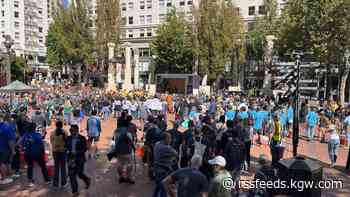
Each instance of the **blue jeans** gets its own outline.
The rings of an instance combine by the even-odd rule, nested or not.
[[[156,179],[155,184],[156,182],[156,185],[153,193],[153,197],[167,197],[167,193],[165,188],[162,182],[163,179]]]
[[[69,113],[64,113],[64,122],[69,125],[70,123],[71,118],[71,114]]]
[[[328,152],[331,163],[334,164],[336,163],[337,157],[339,146],[339,142],[332,140],[330,140],[328,144]]]
[[[307,136],[309,140],[313,140],[314,139],[315,131],[315,126],[308,126],[307,131]]]
[[[107,112],[106,110],[103,114],[104,116],[104,120],[108,120],[109,114],[108,110]]]

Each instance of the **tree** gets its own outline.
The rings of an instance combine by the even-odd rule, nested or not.
[[[173,9],[168,14],[166,22],[157,29],[156,36],[151,45],[151,49],[152,53],[155,57],[155,67],[156,72],[165,73],[191,73],[194,61],[194,52],[192,32],[192,28],[189,23],[185,20],[183,16],[178,16],[175,9]]]
[[[195,10],[195,17],[198,43],[196,52],[199,62],[199,73],[202,75],[208,75],[209,82],[218,81],[221,79],[225,71],[225,67],[229,63],[233,64],[233,57],[237,56],[236,49],[239,49],[239,57],[242,57],[244,53],[243,48],[239,46],[244,43],[243,28],[243,23],[239,14],[234,6],[230,1],[228,2],[221,0],[202,0],[199,5],[198,10]],[[235,58],[238,59],[242,58]]]
[[[25,61],[26,60],[21,57],[16,57],[11,63],[11,81],[18,80],[25,82],[25,78],[26,72],[28,69],[27,65]]]
[[[254,21],[252,25],[252,29],[248,32],[249,46],[248,45],[249,51],[249,58],[250,58],[258,63],[258,66],[261,62],[264,66],[266,64],[265,60],[267,59],[266,55],[266,50],[267,42],[266,37],[270,35],[275,36],[277,32],[276,31],[279,22],[278,18],[277,7],[277,0],[264,0],[264,16],[256,16]]]
[[[70,6],[69,8],[65,9],[61,7],[58,14],[54,19],[54,22],[50,25],[46,43],[48,54],[47,53],[49,65],[56,66],[68,65],[73,66],[82,65],[82,69],[85,70],[84,67],[94,62],[92,57],[93,47],[93,39],[92,34],[90,28],[91,24],[87,14],[87,10],[85,6],[85,0],[80,0]]]
[[[98,56],[103,59],[108,60],[108,48],[107,43],[111,42],[115,43],[118,47],[119,38],[120,16],[119,0],[97,0],[97,14],[96,31],[96,35],[95,39]]]
[[[324,0],[320,1],[300,0],[296,0],[292,1],[289,1],[282,15],[279,27],[277,43],[279,55],[290,53],[294,50],[306,50],[312,52],[314,57],[322,64],[327,65],[327,73],[329,72],[331,64],[332,65],[345,65],[343,60],[345,50],[350,47],[350,2],[347,0]],[[344,102],[344,94],[346,81],[348,73],[348,69],[343,66],[340,66],[339,69],[342,74],[342,82],[340,92],[340,100],[343,105]]]

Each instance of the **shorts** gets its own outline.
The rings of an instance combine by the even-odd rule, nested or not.
[[[10,163],[10,154],[8,153],[0,152],[0,164],[5,164],[6,165]]]
[[[99,141],[99,136],[88,136],[88,141],[90,144],[94,142],[95,142],[95,143]]]

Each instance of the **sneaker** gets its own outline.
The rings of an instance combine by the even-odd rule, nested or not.
[[[33,181],[30,181],[28,185],[30,187],[34,187],[35,186]]]
[[[63,184],[65,185],[61,185],[61,188],[67,188],[69,184],[67,183]]]
[[[90,187],[91,183],[91,179],[89,178],[86,184],[86,189],[87,191]]]
[[[45,181],[45,185],[49,185],[53,183],[49,180],[50,181]]]
[[[123,183],[127,181],[123,178],[119,178],[119,183]]]
[[[14,179],[16,179],[20,177],[20,174],[16,174],[18,173],[12,175],[13,180]]]
[[[0,181],[0,185],[4,185],[9,184],[13,182],[13,179],[11,178],[6,178]]]
[[[129,178],[130,179],[126,179],[125,181],[130,184],[135,184],[135,181]]]
[[[75,192],[71,195],[74,197],[79,196],[79,192]]]

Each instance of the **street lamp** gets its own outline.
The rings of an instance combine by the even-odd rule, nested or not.
[[[292,139],[293,145],[293,155],[294,157],[297,156],[297,152],[299,140],[299,98],[299,90],[300,72],[301,57],[304,53],[302,52],[293,52],[296,58],[295,66],[296,68],[296,83],[295,98],[293,118],[293,141]]]
[[[349,49],[346,49],[345,54],[344,52],[344,57],[346,69],[350,69],[350,62],[349,61],[350,57],[350,53]]]
[[[7,58],[6,67],[5,72],[6,70],[6,82],[8,85],[11,81],[11,62],[10,57],[13,52],[11,49],[14,44],[14,40],[12,39],[10,35],[4,35],[4,39],[3,44],[5,46]]]

